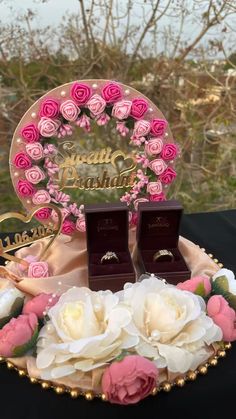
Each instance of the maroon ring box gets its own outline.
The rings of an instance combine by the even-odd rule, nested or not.
[[[123,289],[125,282],[135,282],[135,273],[128,245],[128,233],[129,229],[128,214],[128,208],[126,203],[117,203],[86,205],[85,207],[86,227],[87,243],[89,288],[95,291],[108,289],[114,292]],[[108,251],[115,252],[119,259],[119,263],[112,262],[105,264],[101,264],[101,257]]]
[[[180,222],[183,210],[181,205],[178,201],[170,200],[169,201],[140,203],[138,207],[137,247],[137,256],[138,274],[140,275],[146,272],[155,274],[166,279],[169,282],[176,285],[178,282],[190,279],[191,273],[178,248],[179,232]],[[153,261],[153,257],[156,252],[162,249],[170,250],[174,256],[174,261]]]

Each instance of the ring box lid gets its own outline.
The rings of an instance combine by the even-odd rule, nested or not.
[[[85,208],[86,225],[87,243],[87,248],[89,253],[93,253],[107,251],[120,251],[128,249],[128,208],[126,203],[121,203],[117,203],[86,205]]]
[[[170,200],[168,201],[140,203],[138,207],[138,216],[137,241],[139,249],[156,249],[154,250],[169,248],[176,248],[178,244],[180,223],[183,209],[180,203],[175,200]]]

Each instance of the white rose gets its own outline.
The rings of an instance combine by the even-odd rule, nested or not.
[[[216,272],[212,278],[214,282],[217,278],[222,277],[226,277],[228,282],[228,288],[229,292],[235,295],[236,295],[236,281],[234,273],[231,270],[224,268]]]
[[[9,321],[11,317],[17,316],[20,312],[23,304],[24,298],[24,294],[17,289],[17,288],[9,286],[2,288],[1,289],[1,284],[0,287],[0,328]]]

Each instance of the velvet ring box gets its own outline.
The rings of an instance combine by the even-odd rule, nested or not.
[[[180,222],[183,210],[181,205],[178,201],[170,200],[169,201],[140,203],[138,207],[137,249],[137,262],[139,275],[146,272],[155,274],[167,280],[168,282],[176,285],[178,282],[190,279],[191,273],[183,258],[178,248],[179,230]],[[154,254],[162,249],[170,251],[173,255],[175,259],[171,260],[153,260]]]
[[[112,203],[108,204],[85,205],[86,228],[87,240],[88,266],[89,288],[95,291],[108,289],[114,292],[123,289],[125,282],[135,282],[135,273],[128,245],[128,209],[126,203]],[[101,263],[101,259],[108,251],[113,252],[117,255],[119,262],[111,260],[104,264]]]

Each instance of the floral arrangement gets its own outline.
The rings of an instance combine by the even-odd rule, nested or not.
[[[184,384],[186,378],[194,379],[197,369],[205,373],[204,363],[216,364],[219,351],[223,357],[222,341],[230,342],[236,340],[236,282],[233,272],[221,268],[212,278],[205,276],[196,277],[175,286],[169,284],[153,275],[140,278],[139,282],[133,284],[127,283],[122,291],[115,293],[108,291],[94,292],[85,287],[71,288],[60,296],[43,293],[31,299],[26,298],[23,305],[24,294],[9,285],[0,291],[0,355],[5,358],[22,357],[31,361],[25,363],[32,380],[43,379],[46,389],[49,382],[55,382],[60,385],[58,393],[63,392],[63,388],[70,388],[72,397],[76,397],[81,393],[86,393],[89,400],[96,394],[100,394],[103,400],[121,404],[133,404],[163,388],[168,391],[174,383]],[[36,278],[43,272],[46,276],[48,267],[34,260],[28,260],[29,264],[28,273]],[[34,375],[37,370],[37,375],[32,376],[31,369],[33,364]]]
[[[57,204],[62,211],[64,221],[62,230],[63,234],[71,234],[76,230],[85,231],[85,220],[83,212],[83,205],[78,206],[72,202],[70,195],[58,190],[58,185],[54,179],[59,170],[59,166],[54,161],[55,156],[58,152],[58,143],[67,136],[71,136],[75,127],[78,126],[87,132],[91,131],[91,120],[100,125],[106,125],[112,117],[116,120],[116,128],[121,137],[127,137],[131,145],[137,147],[136,161],[139,167],[137,171],[133,186],[121,198],[131,209],[130,221],[135,225],[136,217],[135,211],[140,201],[161,201],[166,199],[164,189],[176,178],[176,173],[173,167],[173,163],[179,152],[178,147],[172,142],[168,142],[167,121],[163,119],[152,117],[153,109],[149,107],[149,101],[141,95],[128,100],[129,92],[124,86],[116,82],[88,83],[77,82],[71,83],[68,95],[63,89],[55,98],[51,92],[37,102],[37,112],[31,112],[32,121],[25,124],[20,124],[16,131],[17,138],[10,162],[15,171],[13,176],[16,192],[25,205],[37,205],[51,202]],[[51,217],[56,222],[57,215],[48,208],[36,212],[36,217],[43,222]]]

